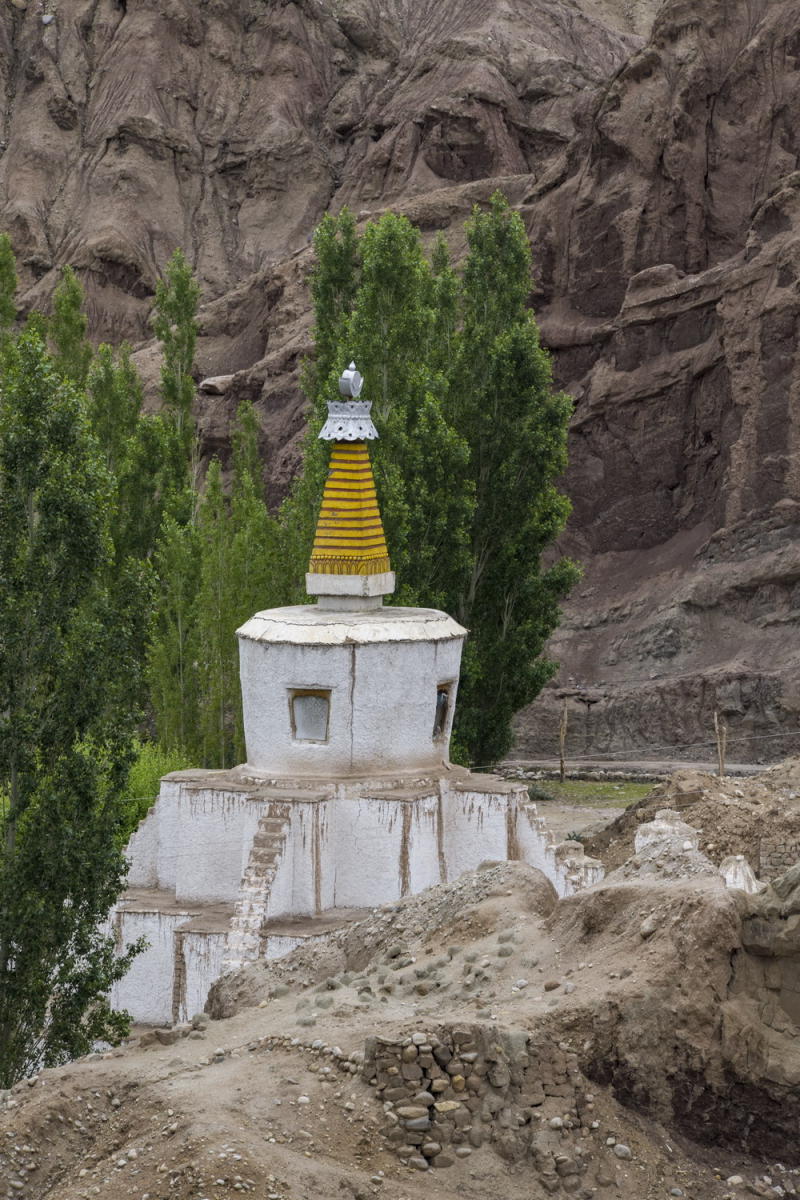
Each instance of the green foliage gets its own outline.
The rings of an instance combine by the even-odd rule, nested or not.
[[[212,460],[194,524],[182,525],[168,516],[156,560],[160,590],[150,647],[149,672],[159,738],[165,747],[179,749],[203,767],[229,767],[245,757],[238,665],[236,629],[256,611],[277,602],[278,530],[264,500],[257,440],[258,426],[251,404],[241,405],[233,438],[233,473],[229,498],[224,491],[220,461]]]
[[[115,485],[113,534],[117,559],[120,563],[128,557],[144,561],[151,559],[159,536],[164,509],[174,498],[176,487],[185,488],[185,467],[176,467],[176,459],[180,458],[174,426],[170,417],[142,413],[142,385],[130,355],[130,348],[124,343],[116,353],[109,345],[101,344],[89,371],[87,381],[90,419]]]
[[[398,603],[445,603],[468,569],[469,533],[473,504],[471,483],[453,487],[453,480],[464,481],[469,452],[466,443],[444,414],[449,381],[443,371],[442,340],[453,315],[453,277],[441,247],[434,270],[424,255],[419,233],[406,218],[388,214],[376,223],[370,223],[360,240],[355,239],[351,215],[345,209],[338,218],[325,217],[314,241],[318,256],[312,279],[317,337],[321,337],[323,350],[315,369],[306,375],[306,385],[312,387],[312,416],[302,473],[282,514],[283,561],[293,563],[293,591],[287,588],[284,599],[302,599],[301,582],[307,564],[327,466],[328,448],[316,439],[328,397],[336,395],[337,376],[352,357],[365,374],[364,394],[370,397],[381,437],[370,449],[392,563],[398,577]]]
[[[363,366],[365,395],[373,400],[373,412],[381,435],[371,454],[388,544],[399,585],[396,602],[446,604],[468,567],[469,529],[473,514],[473,490],[466,476],[470,448],[446,415],[448,379],[432,365],[438,353],[436,342],[437,318],[431,303],[435,288],[431,268],[423,252],[419,232],[406,218],[389,214],[368,226],[361,241],[361,273],[353,310],[344,334],[357,362]]]
[[[169,751],[186,750],[195,744],[197,725],[197,669],[193,658],[195,635],[195,598],[199,585],[199,541],[196,526],[189,524],[182,524],[168,513],[164,520],[154,560],[157,583],[154,613],[148,650],[147,673],[151,702],[154,709],[159,742]]]
[[[16,299],[17,279],[15,258],[8,234],[4,233],[0,235],[0,342],[6,339],[10,333],[16,319]]]
[[[178,248],[169,260],[163,278],[157,282],[154,312],[152,318],[153,328],[162,345],[161,391],[164,404],[174,420],[180,445],[187,460],[192,458],[194,438],[192,407],[195,390],[192,374],[197,333],[196,315],[199,299],[199,288],[182,251]]]
[[[170,751],[157,742],[136,740],[134,744],[135,755],[121,799],[124,816],[121,839],[124,844],[152,806],[158,795],[162,777],[172,772],[188,768],[194,765],[179,751]]]
[[[0,699],[0,793],[6,798],[0,826],[0,1085],[6,1086],[28,1071],[85,1052],[97,1037],[117,1038],[125,1029],[126,1015],[110,1013],[104,995],[127,968],[135,946],[116,959],[113,940],[102,933],[100,924],[123,886],[126,868],[119,844],[121,813],[118,797],[130,763],[139,689],[136,668],[138,594],[110,586],[115,570],[110,532],[112,483],[89,425],[84,399],[53,366],[36,331],[26,331],[6,351],[0,395]]]
[[[347,340],[347,331],[357,288],[360,261],[358,239],[352,214],[345,208],[336,218],[326,213],[314,234],[315,263],[310,282],[314,311],[315,356],[304,364],[303,387],[312,404],[303,449],[303,469],[294,480],[291,492],[281,509],[279,525],[281,572],[281,599],[286,603],[306,602],[305,578],[328,462],[327,448],[317,437],[326,415],[326,399],[336,388],[336,379],[341,371],[341,347]]]
[[[461,281],[452,268],[445,242],[439,237],[428,262],[418,232],[406,219],[390,213],[369,224],[359,239],[349,212],[324,219],[315,238],[317,259],[312,278],[318,356],[304,378],[313,405],[303,470],[282,513],[283,555],[288,567],[284,599],[298,599],[325,475],[327,451],[316,439],[327,399],[336,395],[336,377],[352,357],[360,366],[381,439],[370,448],[389,550],[399,580],[395,603],[437,605],[451,611],[472,630],[463,664],[453,744],[454,757],[484,765],[495,761],[509,748],[513,713],[536,695],[555,669],[541,654],[559,618],[559,604],[578,574],[574,565],[563,559],[542,570],[541,556],[563,527],[570,505],[554,484],[566,465],[566,432],[571,408],[569,398],[553,392],[549,358],[540,345],[534,318],[526,307],[530,289],[530,250],[522,221],[496,193],[487,212],[476,209],[467,227],[468,253]]]
[[[536,782],[529,784],[527,789],[530,800],[540,803],[546,803],[555,802],[556,798],[551,791],[546,788],[540,783]]]
[[[546,641],[558,624],[560,603],[578,576],[576,565],[562,558],[543,570],[540,557],[566,524],[570,503],[555,485],[567,464],[567,431],[572,405],[568,396],[553,392],[549,355],[541,348],[534,318],[525,306],[530,288],[530,251],[523,223],[501,195],[494,194],[489,211],[475,211],[467,227],[468,250],[462,292],[463,325],[452,391],[453,418],[470,445],[470,473],[476,496],[468,586],[458,596],[454,611],[473,633],[460,684],[456,730],[477,764],[491,764],[510,749],[513,713],[535,697],[556,669],[542,654]]]
[[[92,356],[92,348],[86,337],[88,320],[83,310],[84,290],[71,266],[63,266],[61,273],[61,279],[53,294],[53,312],[49,324],[49,331],[54,350],[53,359],[56,370],[79,388],[84,388]]]

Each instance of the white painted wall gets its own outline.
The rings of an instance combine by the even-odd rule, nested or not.
[[[131,878],[154,890],[153,912],[120,911],[114,918],[125,942],[143,933],[152,944],[112,993],[115,1006],[129,1008],[137,1021],[158,1022],[172,1019],[174,995],[180,995],[180,1016],[189,1017],[204,1006],[209,986],[222,972],[227,932],[183,931],[184,984],[173,993],[175,934],[204,905],[238,900],[260,815],[277,802],[289,825],[265,901],[266,921],[312,915],[334,908],[372,908],[456,877],[487,859],[519,858],[545,873],[561,897],[602,878],[602,866],[586,858],[579,846],[559,850],[523,786],[469,774],[457,768],[428,778],[357,780],[333,782],[325,793],[302,786],[260,789],[256,780],[249,789],[240,772],[180,772],[163,780],[161,797],[128,847],[133,859]],[[293,939],[270,934],[265,954],[274,958],[292,948]],[[180,906],[169,914],[157,912],[164,888]],[[162,835],[170,838],[168,848],[158,844]]]
[[[216,791],[210,788],[185,788],[180,791],[177,807],[175,894],[179,902],[217,901],[234,902],[237,896],[258,822],[260,804],[243,791]]]
[[[447,761],[462,647],[466,631],[445,614],[432,610],[383,608],[369,612],[343,613],[307,605],[258,613],[239,630],[241,679],[248,764],[255,771],[277,776],[313,775],[328,779],[350,774],[371,775],[382,771],[432,769]],[[293,689],[330,690],[330,716],[327,742],[313,742],[293,738],[289,696]],[[433,738],[437,685],[451,685],[449,717],[443,738]]]
[[[192,931],[184,933],[182,941],[184,958],[185,978],[185,986],[177,1012],[173,1018],[178,1021],[186,1021],[199,1012],[203,1011],[211,986],[221,976],[223,969],[223,960],[227,934],[223,932]]]
[[[172,1020],[174,961],[174,931],[188,919],[188,912],[128,911],[122,909],[115,913],[113,918],[123,948],[143,936],[147,939],[147,949],[135,959],[127,974],[113,986],[110,997],[112,1008],[129,1010],[135,1022],[157,1024]]]

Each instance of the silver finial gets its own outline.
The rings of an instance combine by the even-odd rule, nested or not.
[[[363,378],[356,368],[355,362],[351,362],[339,379],[339,390],[344,400],[328,400],[328,417],[318,436],[323,440],[332,441],[370,441],[378,438],[378,434],[370,417],[371,401],[357,399],[363,386]]]
[[[355,362],[351,361],[348,368],[343,372],[339,380],[339,390],[342,395],[355,399],[359,396],[363,385],[363,379],[360,373],[357,371]]]

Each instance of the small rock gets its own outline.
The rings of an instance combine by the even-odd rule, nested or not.
[[[644,941],[648,939],[658,930],[659,922],[653,913],[642,922],[640,929],[640,935]]]
[[[155,1036],[158,1042],[163,1045],[171,1045],[177,1042],[180,1037],[180,1031],[174,1029],[155,1029]]]
[[[622,1143],[616,1143],[613,1149],[616,1156],[621,1159],[632,1159],[632,1153],[629,1147]]]

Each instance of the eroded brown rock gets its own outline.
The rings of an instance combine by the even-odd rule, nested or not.
[[[309,347],[308,235],[326,207],[348,203],[362,220],[390,206],[408,213],[428,233],[447,230],[458,253],[469,209],[500,185],[523,214],[536,251],[536,311],[561,384],[576,398],[568,486],[575,512],[563,544],[587,569],[552,647],[564,665],[557,685],[603,693],[588,715],[575,703],[573,750],[592,753],[663,745],[697,758],[717,708],[731,726],[729,753],[740,758],[772,757],[796,747],[800,711],[795,650],[800,572],[794,536],[800,510],[796,418],[800,194],[797,122],[800,15],[787,0],[732,6],[721,0],[540,0],[524,7],[513,0],[376,1],[204,4],[62,0],[47,26],[32,4],[0,10],[0,78],[7,100],[0,116],[0,217],[19,254],[24,307],[46,303],[62,263],[73,262],[81,273],[97,337],[144,339],[157,271],[176,244],[184,245],[204,287],[197,376],[234,375],[226,394],[198,397],[198,415],[207,453],[228,454],[230,418],[244,395],[256,401],[264,428],[270,497],[279,500],[296,465],[304,417],[298,367]],[[519,718],[519,749],[530,755],[554,750],[560,700],[552,691]],[[158,379],[153,347],[143,346],[136,357],[150,381]]]

